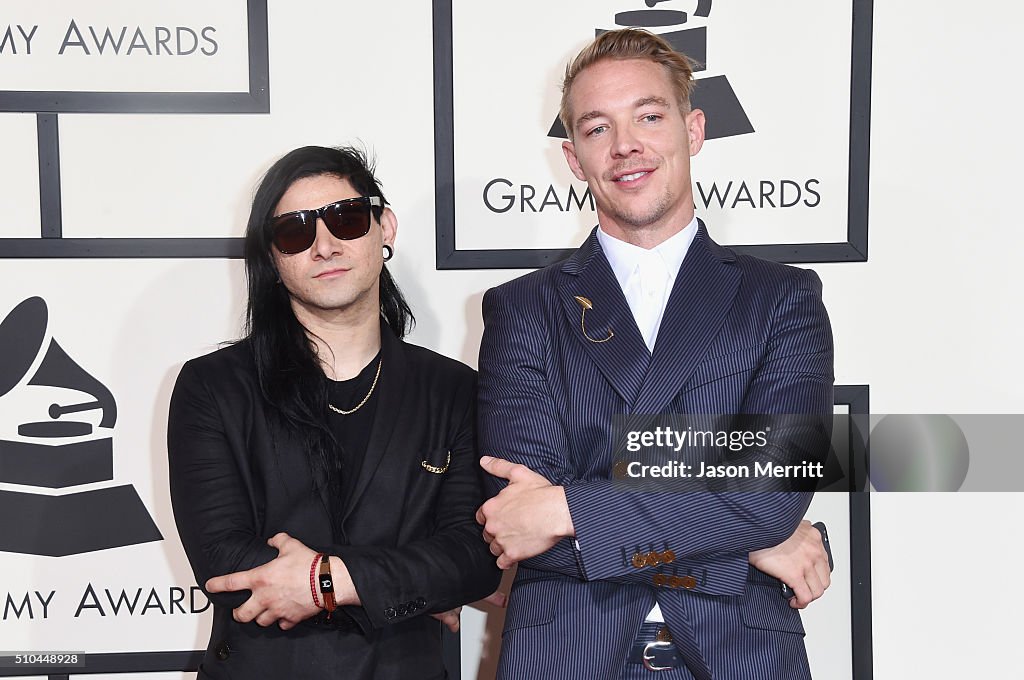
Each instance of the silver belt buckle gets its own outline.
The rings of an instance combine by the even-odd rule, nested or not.
[[[675,667],[669,666],[654,666],[651,662],[656,657],[649,651],[656,649],[666,649],[672,646],[673,642],[656,640],[646,644],[642,655],[643,661],[643,665],[647,670],[654,671],[672,670]]]

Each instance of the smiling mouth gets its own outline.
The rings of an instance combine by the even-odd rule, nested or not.
[[[628,182],[636,180],[648,174],[651,171],[639,171],[637,172],[620,176],[615,179],[616,182]]]

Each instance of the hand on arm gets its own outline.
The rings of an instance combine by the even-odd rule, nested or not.
[[[482,505],[476,515],[477,522],[484,527],[483,536],[501,569],[507,569],[522,560],[537,556],[547,551],[564,538],[571,537],[575,534],[562,486],[554,486],[543,476],[522,465],[485,455],[480,461],[481,467],[489,474],[508,481],[507,485],[495,496]]]
[[[790,607],[802,609],[821,596],[831,583],[828,555],[823,544],[821,533],[807,520],[803,520],[789,539],[776,546],[749,553],[749,561],[752,566],[778,579],[791,587],[795,594],[790,600]]]
[[[484,296],[483,309],[485,325],[481,346],[478,399],[479,405],[479,441],[481,450],[494,452],[507,462],[522,464],[554,485],[565,485],[574,479],[567,465],[568,438],[557,415],[557,407],[548,389],[543,356],[546,334],[533,315],[526,314],[504,299],[502,289],[492,289]],[[560,540],[549,550],[526,560],[525,566],[579,578],[583,578],[570,540]],[[486,496],[496,496],[509,484],[507,479],[491,474],[483,474]],[[531,330],[526,333],[514,332],[524,327]]]
[[[821,300],[821,281],[811,272],[803,272],[802,281],[780,304],[776,312],[778,330],[773,338],[770,357],[751,385],[744,403],[744,413],[764,413],[781,412],[821,415],[826,425],[831,424],[833,371],[833,345],[828,317]],[[803,608],[816,599],[829,587],[831,581],[828,557],[819,531],[804,519],[790,537],[778,545],[749,553],[750,564],[789,585],[796,595],[789,601],[794,608]]]
[[[253,621],[262,626],[277,624],[284,630],[290,629],[302,621],[318,614],[321,609],[313,603],[309,576],[312,563],[317,553],[286,533],[280,533],[268,540],[267,544],[278,550],[278,556],[266,564],[249,570],[211,578],[204,585],[209,592],[219,592],[248,590],[253,593],[242,605],[234,609],[233,615],[236,620],[243,623]],[[347,569],[339,557],[331,557],[331,573],[337,606],[361,604]],[[322,597],[318,587],[318,596]]]

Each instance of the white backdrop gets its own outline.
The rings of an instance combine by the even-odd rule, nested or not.
[[[875,7],[872,93],[870,255],[867,263],[810,265],[821,275],[835,336],[837,384],[870,384],[873,412],[1011,413],[1024,410],[1019,352],[1024,336],[1018,313],[1022,289],[1016,257],[1024,241],[1013,217],[1022,151],[1011,52],[1024,11],[1014,6],[911,1]],[[400,221],[397,252],[392,268],[420,319],[411,340],[476,365],[482,293],[522,271],[437,271],[434,266],[434,164],[431,6],[426,2],[269,2],[270,114],[61,114],[59,118],[63,232],[65,237],[240,236],[254,183],[271,161],[296,145],[362,142],[379,155],[379,174]],[[0,647],[85,648],[94,651],[202,648],[206,617],[141,609],[152,588],[165,605],[171,588],[192,586],[167,504],[164,432],[170,388],[181,362],[238,335],[245,285],[238,260],[31,260],[4,259],[0,265],[0,316],[31,295],[48,301],[51,333],[76,362],[113,392],[120,412],[113,431],[114,481],[133,485],[166,540],[73,557],[53,558],[0,553],[0,597],[55,591],[46,619],[0,618]],[[872,498],[875,678],[1016,677],[1017,611],[1024,603],[1007,569],[1024,556],[1014,519],[1024,506],[1018,494],[877,494]],[[803,156],[837,144],[844,130],[825,127],[768,144],[770,121],[806,128],[816,107],[843,104],[811,72],[828,66],[846,43],[811,44],[833,11],[808,2],[793,8],[750,2],[720,6],[709,20],[709,72],[727,74],[758,132],[707,144],[694,171],[744,179],[726,160],[729,146],[754,163],[749,178],[808,174],[799,165]],[[569,175],[558,166],[557,141],[540,135],[553,118],[561,62],[616,12],[642,4],[580,3],[578,22],[563,4],[527,2],[488,11],[457,1],[473,37],[455,41],[457,97],[490,62],[477,58],[484,45],[506,46],[518,30],[517,76],[537,89],[521,97],[525,113],[497,105],[486,91],[465,103],[483,110],[456,118],[456,139],[473,129],[472,146],[457,146],[457,164],[495,162],[477,175],[457,175],[460,205],[479,204],[480,180],[514,168],[516,183],[567,185]],[[25,81],[69,84],[44,55],[45,23],[59,44],[70,19],[119,27],[126,3],[91,1],[88,18],[81,2],[4,3],[0,17],[0,42],[8,26],[40,24],[32,55],[0,50],[0,90],[27,89]],[[0,237],[37,237],[40,228],[35,115],[3,112],[0,116]],[[807,615],[808,642],[818,678],[836,678],[850,624],[840,616],[849,587],[840,581]],[[517,219],[459,231],[460,247],[506,247],[507,230],[525,234],[547,248],[576,242],[589,224],[579,216],[568,224],[520,212]],[[191,2],[172,12],[163,3],[145,2],[130,26],[217,25],[219,36],[240,35],[236,2],[218,8]],[[464,615],[463,678],[488,677],[498,616],[470,608]],[[168,60],[184,69],[193,92],[240,80],[225,37],[217,73],[204,73],[184,56],[97,56],[96,64],[116,70],[114,59]],[[711,32],[738,12],[788,27],[794,38],[759,42],[757,33]],[[842,235],[846,214],[825,202],[813,211],[826,241]],[[110,614],[104,590],[142,592],[138,615]],[[729,242],[748,208],[707,217],[713,236]],[[827,520],[837,551],[848,549],[840,518],[819,499],[813,513]],[[19,423],[14,393],[0,397],[0,427]],[[73,615],[90,583],[109,615],[90,608]],[[741,36],[759,50],[752,69],[738,42]],[[175,89],[157,78],[130,87],[120,87]],[[533,145],[509,145],[510,132],[521,132]],[[784,209],[768,231],[786,228]],[[840,169],[830,169],[831,186],[841,183]],[[0,517],[2,529],[20,518]]]
[[[845,241],[852,2],[788,2],[784,14],[772,3],[720,3],[707,18],[690,16],[686,23],[652,30],[707,30],[707,68],[698,72],[698,92],[704,77],[726,76],[754,132],[708,141],[694,170],[695,196],[700,215],[715,225],[717,237],[728,244]],[[576,247],[597,221],[592,206],[577,207],[587,187],[567,173],[559,139],[547,136],[560,105],[558,84],[567,61],[593,38],[595,29],[613,29],[615,12],[644,6],[628,0],[604,0],[581,3],[554,3],[510,13],[502,19],[503,31],[482,30],[494,11],[490,4],[469,1],[453,2],[453,33],[457,244],[460,249],[533,247],[554,248]],[[780,77],[765,79],[765,61],[777,62]],[[504,131],[479,144],[488,125]],[[692,10],[693,2],[675,2],[660,6]],[[819,30],[801,30],[794,18]],[[778,106],[779,102],[800,102],[795,106]],[[574,186],[577,198],[569,197],[569,187]],[[506,181],[486,187],[494,178]]]

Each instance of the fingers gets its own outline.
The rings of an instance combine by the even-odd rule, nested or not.
[[[267,611],[265,607],[255,601],[251,596],[246,602],[233,610],[233,618],[240,623],[247,623],[251,621],[256,620]],[[262,625],[270,625],[268,624],[259,624]]]
[[[485,471],[494,476],[502,478],[511,481],[513,470],[517,465],[503,459],[488,456],[484,456],[479,461],[480,465]]]
[[[430,616],[440,621],[449,628],[450,632],[458,632],[460,625],[460,615],[462,607],[461,606],[454,609],[443,612],[432,614]]]
[[[505,570],[516,564],[519,561],[510,557],[500,542],[496,540],[485,531],[484,538],[488,543],[488,547],[491,554],[497,558],[496,563],[500,569]]]
[[[815,562],[814,566],[814,570],[818,580],[823,585],[823,591],[830,587],[831,583],[831,573],[828,565],[827,556],[824,556],[822,560]]]
[[[277,622],[277,618],[272,614],[266,610],[262,612],[255,618],[255,622],[262,627],[268,627],[272,625]]]
[[[790,601],[790,606],[799,609],[804,609],[812,602],[822,596],[827,586],[822,582],[817,572],[813,570],[809,570],[805,574],[803,579],[796,579],[797,584],[790,587],[794,590],[795,596]]]
[[[812,601],[821,597],[824,593],[827,586],[826,586],[815,571],[808,574],[808,584],[811,590],[812,597]]]
[[[285,544],[291,539],[290,535],[284,532],[279,532],[272,537],[267,541],[268,545],[281,551]]]
[[[480,460],[480,464],[483,469],[491,475],[505,479],[511,482],[521,482],[532,481],[538,479],[546,483],[548,481],[524,465],[515,463],[502,459],[489,456],[483,456]]]
[[[492,540],[488,546],[490,553],[496,557],[496,564],[501,570],[506,570],[517,564],[521,556],[512,556],[500,542],[496,540]]]
[[[475,517],[477,524],[484,528],[482,534],[485,542],[489,543],[494,540],[494,533],[487,531],[488,522],[490,521],[492,532],[495,528],[495,520],[493,516],[494,504],[494,499],[486,501],[477,511]],[[487,515],[491,515],[490,519]]]
[[[458,632],[460,625],[460,616],[462,607],[461,606],[445,612],[445,616],[442,620],[452,633]]]
[[[244,571],[211,578],[206,582],[205,587],[208,592],[227,592],[251,589],[252,581],[252,574],[248,571]]]
[[[791,588],[794,592],[794,596],[790,599],[789,603],[791,607],[799,609],[807,608],[805,607],[813,600],[811,590],[806,581],[802,579],[797,580],[793,583],[789,584]]]

